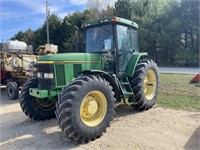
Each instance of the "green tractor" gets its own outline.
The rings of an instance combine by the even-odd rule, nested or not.
[[[109,127],[115,113],[114,109],[117,104],[123,103],[140,110],[148,110],[154,105],[157,99],[159,80],[158,68],[155,62],[151,59],[147,59],[147,53],[139,53],[138,46],[137,33],[138,25],[134,22],[118,17],[112,17],[87,23],[82,25],[82,29],[84,33],[84,41],[85,53],[69,53],[49,55],[39,57],[36,64],[37,72],[37,76],[32,78],[26,82],[21,92],[20,99],[20,104],[23,111],[28,117],[34,120],[41,120],[50,119],[56,117],[61,129],[67,136],[70,139],[81,143],[90,141],[100,137],[107,127]]]

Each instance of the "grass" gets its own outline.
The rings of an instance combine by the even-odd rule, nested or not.
[[[175,109],[182,110],[191,111],[195,111],[200,112],[200,86],[198,86],[194,84],[189,84],[190,80],[195,76],[193,75],[179,74],[160,74],[160,86],[158,98],[157,105],[162,107]]]

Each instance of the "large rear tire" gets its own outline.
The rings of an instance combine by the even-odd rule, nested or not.
[[[114,93],[111,86],[109,84],[104,78],[97,76],[92,75],[88,76],[84,75],[79,77],[68,86],[64,88],[59,100],[56,104],[56,116],[59,124],[62,130],[67,136],[70,140],[76,141],[80,143],[86,143],[97,138],[101,136],[103,132],[105,132],[107,127],[109,127],[114,115],[114,101],[115,103]]]
[[[9,99],[14,100],[18,98],[19,96],[19,88],[16,82],[9,82],[6,87],[7,97],[8,95]]]
[[[150,109],[154,105],[157,100],[158,91],[159,83],[159,75],[157,65],[152,59],[150,59],[140,60],[136,68],[134,75],[130,80],[131,84],[135,97],[136,103],[132,105],[135,108],[141,110],[146,110]]]
[[[37,99],[37,98],[30,95],[29,94],[29,88],[36,88],[38,85],[38,81],[36,77],[32,77],[25,83],[21,91],[19,102],[23,112],[27,115],[30,119],[39,121],[40,120],[44,120],[48,119],[55,118],[55,102],[49,102],[44,99],[43,101]]]

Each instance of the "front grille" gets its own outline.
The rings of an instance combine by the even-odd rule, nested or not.
[[[37,71],[37,72],[48,73],[53,73],[53,68],[54,70],[53,65],[54,64],[38,64],[36,65]]]
[[[65,85],[65,76],[64,65],[62,64],[56,64],[55,66],[56,80],[57,86],[60,86]]]
[[[50,89],[54,87],[55,86],[54,79],[38,78],[38,88],[43,89]]]
[[[42,77],[38,77],[38,88],[43,89],[50,89],[54,87],[55,87],[55,83],[54,79],[46,78]],[[36,64],[37,72],[42,74],[43,77],[44,75],[44,73],[54,73],[54,65],[52,64],[37,64],[37,66]]]
[[[82,65],[80,64],[74,64],[73,66],[74,72],[74,76],[77,77],[82,70]]]

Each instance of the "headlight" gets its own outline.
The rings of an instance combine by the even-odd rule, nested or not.
[[[38,72],[37,75],[37,77],[42,78],[42,73]]]
[[[53,79],[54,77],[53,73],[44,73],[44,78],[48,78]]]

